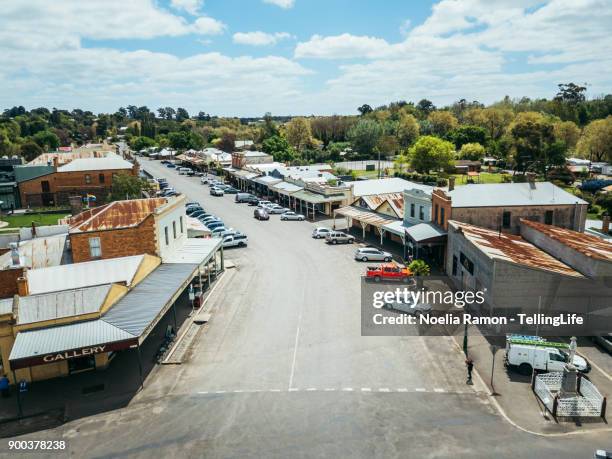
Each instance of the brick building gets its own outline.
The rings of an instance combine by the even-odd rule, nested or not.
[[[57,157],[53,157],[54,164],[46,166],[22,166],[17,174],[22,207],[35,206],[46,206],[67,204],[71,195],[95,195],[98,202],[104,202],[111,190],[114,176],[121,173],[126,173],[134,176],[138,176],[138,165],[130,163],[117,155],[111,153],[103,157],[83,158],[75,159],[61,166]]]
[[[186,218],[184,205],[185,197],[171,199],[158,198],[118,201],[82,212],[69,220],[70,229],[69,234],[73,261],[76,263],[94,260],[147,254],[163,257],[166,253],[184,242],[187,237]]]

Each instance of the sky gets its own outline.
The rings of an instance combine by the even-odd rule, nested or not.
[[[612,93],[612,8],[609,0],[125,0],[3,0],[0,15],[0,108],[22,105],[29,109],[42,106],[66,109],[79,108],[99,113],[116,111],[119,106],[134,105],[185,107],[192,115],[200,111],[221,116],[261,116],[268,111],[275,115],[352,114],[364,103],[376,106],[399,100],[415,101],[426,98],[441,106],[463,98],[488,104],[504,97],[554,97],[558,83],[588,83],[588,96]]]

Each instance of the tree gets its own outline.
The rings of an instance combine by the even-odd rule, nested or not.
[[[371,106],[367,104],[363,104],[363,105],[357,108],[357,109],[361,116],[363,116],[373,112],[373,110]]]
[[[225,152],[232,153],[235,149],[236,133],[229,131],[225,131],[217,143],[217,148]]]
[[[380,137],[379,141],[377,143],[376,147],[380,153],[384,156],[390,156],[394,155],[399,151],[400,147],[396,137],[391,135],[385,135]]]
[[[403,112],[399,116],[397,127],[397,137],[400,147],[406,148],[412,145],[418,138],[420,131],[419,123],[413,115]]]
[[[411,165],[417,172],[424,173],[428,173],[433,170],[437,171],[440,170],[450,171],[454,164],[454,147],[452,143],[433,136],[423,136],[410,148],[408,153]]]
[[[450,111],[444,110],[440,111],[435,111],[430,114],[427,119],[431,123],[432,133],[440,137],[443,137],[456,128],[458,124],[458,122],[454,115]]]
[[[175,118],[177,122],[181,122],[189,119],[190,117],[188,112],[186,109],[179,107],[176,111],[176,116]]]
[[[586,86],[580,86],[570,82],[566,84],[558,84],[559,90],[554,99],[555,100],[568,103],[572,106],[585,101]]]
[[[418,111],[422,113],[422,118],[427,118],[430,113],[432,112],[436,109],[435,105],[429,100],[427,99],[423,99],[418,102],[416,108],[417,106]]]
[[[196,115],[197,120],[202,121],[210,121],[211,118],[209,114],[207,114],[203,111],[199,111],[197,117]]]
[[[580,137],[581,131],[575,123],[571,121],[561,121],[553,124],[553,131],[555,139],[564,143],[567,150],[573,151]]]
[[[459,158],[466,160],[479,161],[484,158],[485,154],[485,148],[479,143],[467,143],[461,146],[459,153]]]
[[[470,124],[482,127],[486,130],[487,134],[490,139],[497,140],[505,133],[507,127],[515,117],[511,109],[490,107],[482,109],[480,108],[470,109],[464,113],[464,121]]]
[[[48,131],[40,131],[33,136],[33,140],[42,148],[47,150],[49,149],[53,150],[57,149],[60,145],[60,141],[58,137],[55,133]]]
[[[140,151],[155,146],[156,142],[151,138],[143,136],[139,136],[137,137],[133,137],[130,141],[130,145],[132,149],[136,151]]]
[[[515,169],[523,173],[529,170],[536,170],[542,172],[546,170],[547,163],[546,158],[546,149],[554,140],[552,123],[541,114],[534,112],[521,112],[508,129],[513,140],[514,159],[515,163]]]
[[[305,118],[300,117],[294,118],[286,125],[286,136],[287,140],[297,151],[301,151],[305,147],[310,144],[312,135],[309,121]]]
[[[360,154],[367,157],[371,157],[378,142],[382,134],[382,129],[380,125],[377,121],[369,119],[361,119],[348,131],[348,138],[356,151]]]
[[[29,141],[20,146],[20,150],[21,154],[26,161],[30,161],[34,159],[43,153],[43,149],[34,141]]]
[[[142,192],[150,189],[149,184],[145,179],[123,172],[114,176],[113,180],[111,193],[109,199],[112,201],[131,199],[137,199],[143,197]]]
[[[592,161],[605,161],[612,162],[612,115],[604,119],[593,121],[586,126],[582,136],[578,142],[577,146],[577,150],[582,157],[590,159]]]
[[[408,270],[416,277],[417,284],[417,288],[422,288],[423,284],[423,277],[430,275],[430,268],[424,260],[416,259],[411,262],[408,266]]]
[[[487,133],[483,127],[471,125],[464,126],[461,126],[449,133],[448,137],[455,145],[457,149],[461,149],[463,145],[470,143],[477,143],[481,145],[486,145],[487,141]]]
[[[289,143],[284,137],[276,135],[268,138],[263,141],[262,146],[262,150],[267,153],[273,156],[273,160],[281,162],[288,162],[292,161],[295,157],[295,153]]]

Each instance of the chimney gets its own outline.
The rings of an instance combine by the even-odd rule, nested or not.
[[[71,212],[72,216],[78,215],[78,214],[82,212],[83,206],[82,196],[70,196],[69,199],[70,206],[71,208]]]
[[[17,281],[17,291],[19,296],[28,296],[29,294],[29,287],[27,277],[25,277],[25,273],[24,272],[24,276],[18,278]]]
[[[611,218],[610,217],[606,212],[603,216],[602,229],[602,233],[607,234],[605,235],[609,234],[610,230],[610,222]]]
[[[455,186],[455,178],[454,176],[450,176],[448,180],[448,191],[453,191]]]
[[[21,265],[18,244],[17,242],[12,242],[9,244],[11,255],[12,268],[13,267],[18,267]]]

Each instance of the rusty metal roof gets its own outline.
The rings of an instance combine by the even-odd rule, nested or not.
[[[448,225],[459,232],[476,247],[491,259],[497,259],[523,266],[574,277],[583,277],[581,274],[524,239],[520,236],[503,233],[451,220]],[[454,232],[449,231],[449,236]]]
[[[606,261],[612,261],[612,242],[605,240],[601,238],[567,229],[532,221],[521,219],[521,223],[534,229],[556,241],[579,252],[588,257]]]
[[[397,220],[391,217],[374,212],[363,209],[360,209],[353,206],[347,206],[334,210],[334,214],[338,214],[377,227],[381,227]]]
[[[167,198],[151,198],[147,199],[142,199],[118,201],[86,211],[74,217],[70,221],[70,233],[116,229],[133,227],[138,225],[158,208],[168,203]]]

